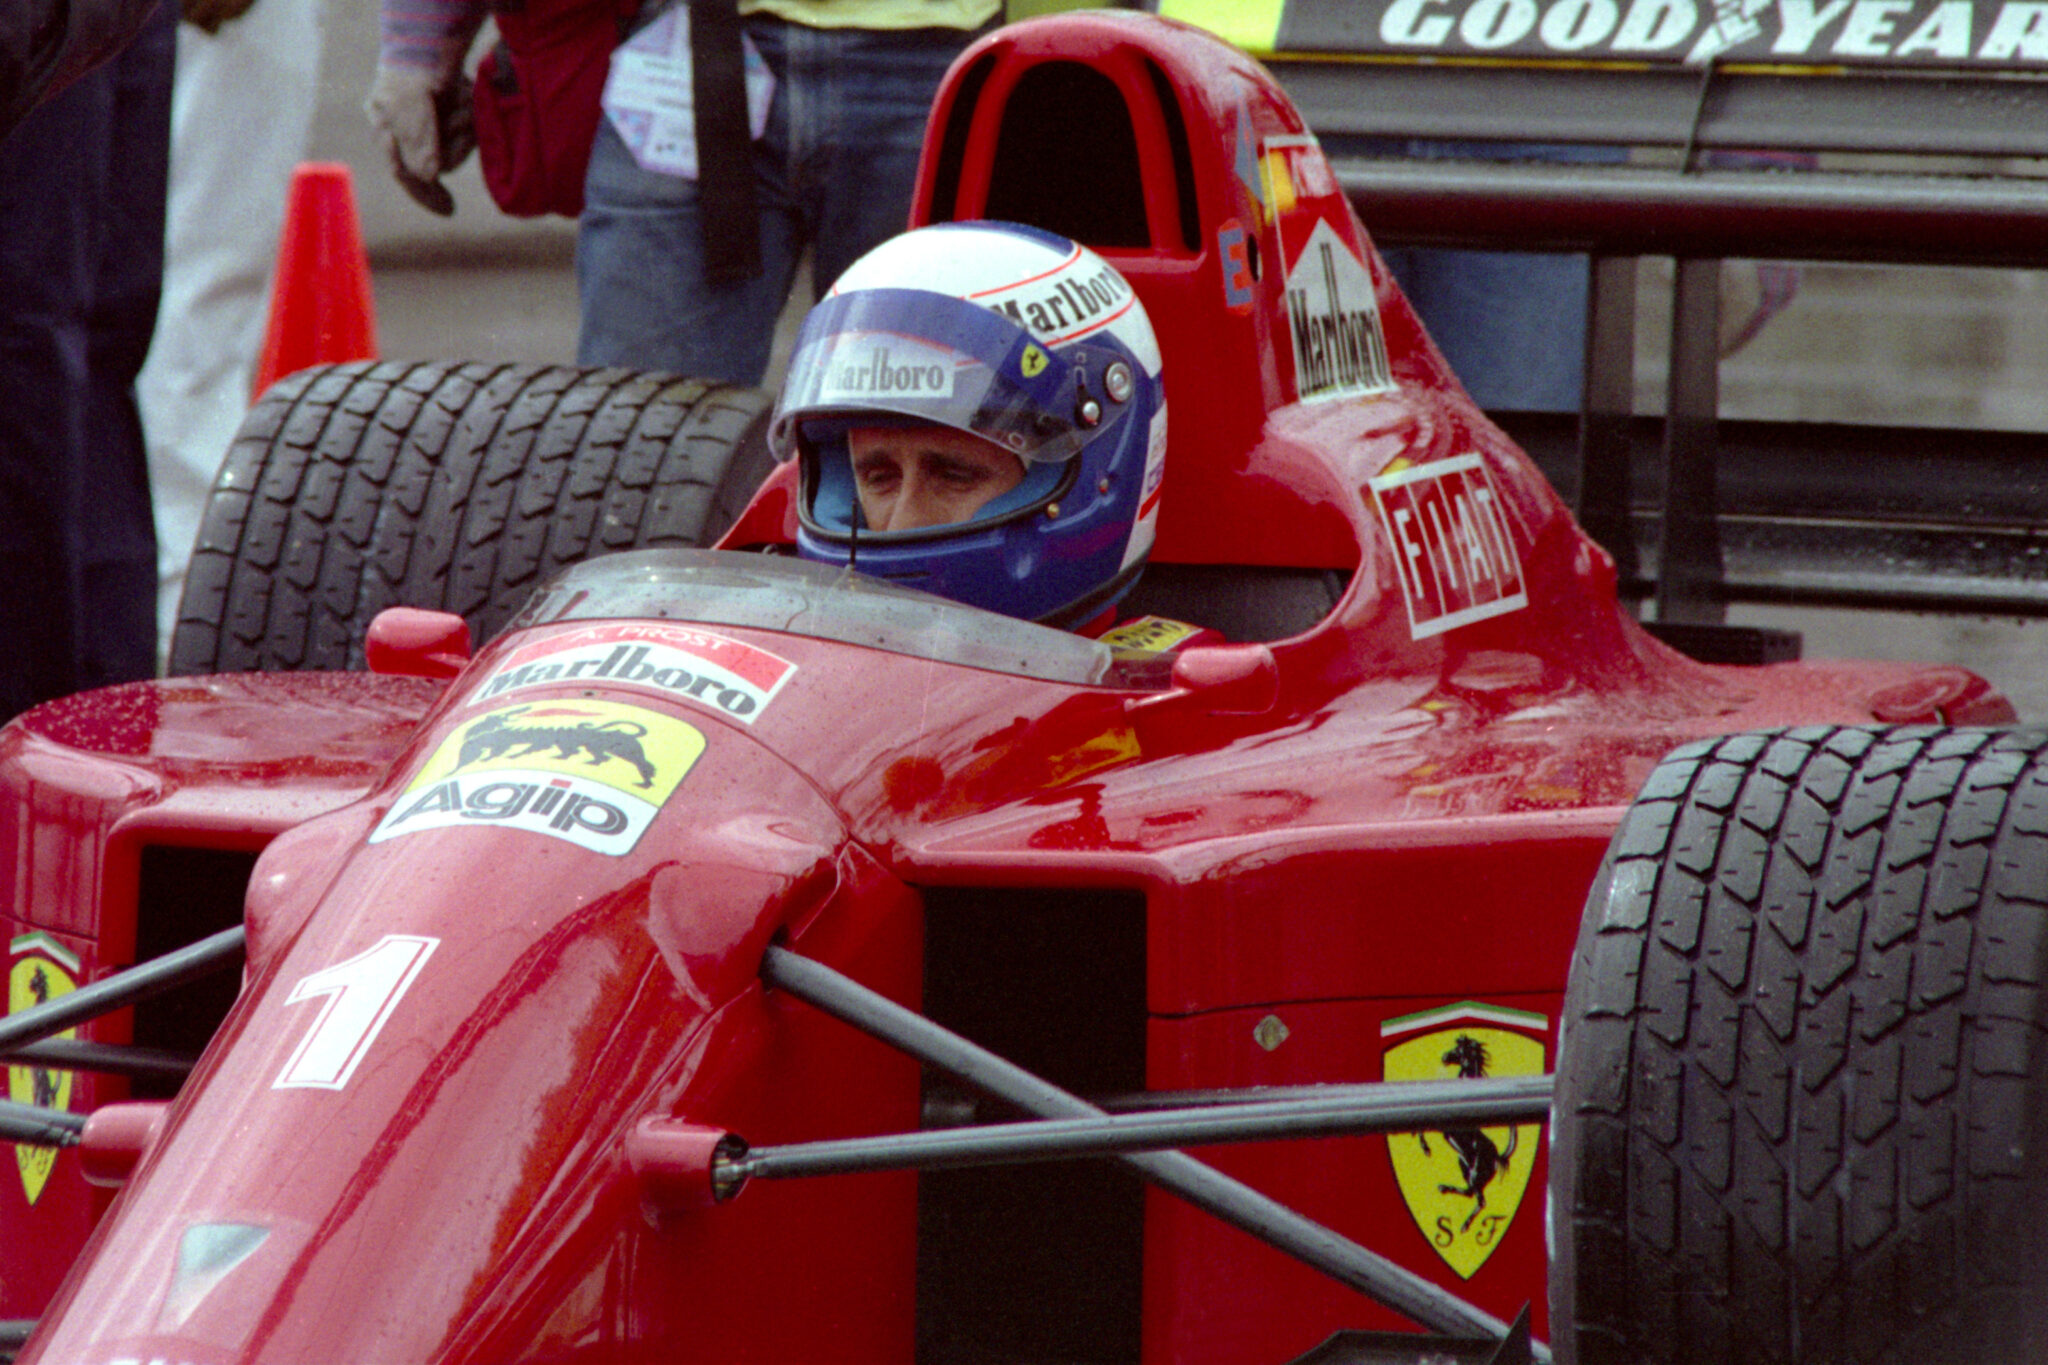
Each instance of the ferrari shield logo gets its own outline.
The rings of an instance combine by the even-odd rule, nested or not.
[[[1424,1238],[1460,1277],[1469,1279],[1485,1264],[1515,1219],[1529,1184],[1543,1126],[1529,1124],[1494,1127],[1466,1127],[1388,1136],[1393,1171],[1406,1204]],[[1384,1022],[1384,1077],[1387,1081],[1472,1079],[1543,1074],[1545,1070],[1547,1021],[1542,1015],[1471,1002]]]
[[[11,1015],[73,991],[80,966],[77,957],[48,935],[38,931],[12,940],[8,1011]],[[9,1096],[14,1102],[61,1109],[69,1106],[73,1081],[72,1073],[40,1066],[9,1066]],[[57,1148],[26,1144],[15,1144],[17,1163],[28,1202],[33,1205],[40,1197],[56,1161]],[[76,1030],[65,1030],[59,1037],[73,1037]]]

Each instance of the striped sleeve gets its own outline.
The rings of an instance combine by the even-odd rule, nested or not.
[[[446,70],[459,67],[485,14],[486,0],[380,0],[380,58],[384,64],[421,69]]]

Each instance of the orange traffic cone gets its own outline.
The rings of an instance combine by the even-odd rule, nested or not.
[[[254,396],[258,397],[280,377],[314,365],[376,357],[374,306],[367,259],[354,200],[350,168],[344,164],[307,162],[295,167],[281,238],[265,340],[256,373]]]

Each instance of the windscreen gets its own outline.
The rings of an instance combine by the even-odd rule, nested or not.
[[[1006,617],[870,578],[843,568],[790,557],[725,551],[661,549],[604,556],[575,566],[536,593],[510,625],[510,630],[567,621],[628,618],[754,628],[855,645],[891,653],[1054,682],[1159,691],[1170,685],[1171,656],[1114,649],[1099,641]]]

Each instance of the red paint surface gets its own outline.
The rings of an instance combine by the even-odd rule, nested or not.
[[[978,211],[1004,95],[1037,62],[1082,60],[1108,75],[1132,106],[1156,249],[1107,251],[1143,294],[1167,355],[1172,441],[1161,559],[1351,569],[1351,589],[1330,619],[1243,667],[1190,670],[1218,683],[1147,696],[1023,679],[761,629],[717,632],[789,666],[744,724],[702,699],[567,680],[488,697],[483,680],[509,662],[550,658],[582,625],[545,626],[489,645],[445,692],[420,680],[325,677],[190,680],[118,689],[41,708],[0,735],[0,855],[11,933],[51,930],[101,974],[133,949],[137,849],[150,842],[267,849],[250,892],[248,988],[95,1243],[79,1251],[99,1208],[67,1159],[35,1210],[0,1190],[0,1316],[48,1315],[23,1361],[94,1365],[126,1357],[190,1362],[909,1361],[912,1353],[916,1181],[897,1174],[761,1185],[731,1204],[647,1224],[625,1163],[624,1135],[649,1114],[730,1129],[763,1144],[915,1127],[917,1067],[757,981],[761,951],[775,937],[908,1004],[920,990],[919,885],[1133,888],[1147,901],[1148,1084],[1164,1089],[1376,1079],[1385,1020],[1472,1000],[1554,1019],[1584,891],[1620,809],[1661,754],[1687,738],[1778,723],[1999,716],[2001,699],[1956,671],[1844,664],[1709,669],[1653,644],[1615,604],[1612,570],[1530,463],[1464,398],[1348,212],[1302,196],[1371,273],[1397,388],[1386,395],[1301,405],[1283,287],[1288,213],[1269,213],[1235,174],[1240,116],[1309,179],[1298,116],[1256,65],[1192,30],[1135,16],[1072,15],[997,33],[955,66],[935,127],[952,118],[963,71],[984,70],[948,213]],[[534,832],[463,825],[364,842],[437,748],[495,708],[633,705],[696,728],[705,748],[632,851],[617,858]],[[1286,1359],[1341,1327],[1395,1325],[1383,1311],[1157,1195],[1145,1246],[1144,1357],[1154,1363]],[[1446,1271],[1399,1200],[1382,1138],[1218,1150],[1209,1159],[1504,1317],[1542,1296],[1541,1169],[1496,1253],[1468,1283]],[[1483,486],[1527,603],[1432,632],[1402,587],[1446,539],[1400,542],[1374,480],[1471,455],[1445,499]],[[434,943],[340,1089],[282,1087],[327,998],[292,991],[394,941]],[[1242,307],[1246,255],[1211,231],[1185,242],[1155,65],[1185,109],[1199,223],[1242,223],[1265,264]],[[179,1241],[195,1223],[263,1226],[263,1243],[215,1282],[177,1276]],[[790,484],[782,471],[726,543],[787,540]],[[1475,575],[1508,562],[1492,540],[1430,602],[1498,603]],[[932,217],[938,168],[928,155],[918,212]],[[1272,1049],[1255,1037],[1267,1014],[1289,1030]]]

